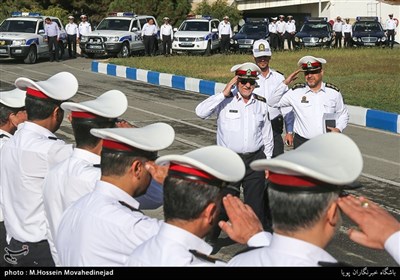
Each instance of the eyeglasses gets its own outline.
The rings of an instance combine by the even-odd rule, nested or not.
[[[243,85],[247,85],[245,84],[250,83],[250,85],[255,85],[256,83],[256,81],[252,79],[242,79],[238,81]]]
[[[309,71],[305,71],[304,74],[306,76],[310,74],[317,74],[321,73],[321,69],[317,69],[319,70]]]

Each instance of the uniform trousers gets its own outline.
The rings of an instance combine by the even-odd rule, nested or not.
[[[293,47],[294,50],[295,46],[295,43],[294,45],[295,41],[295,35],[288,32],[285,33],[286,37],[289,51],[290,49],[291,51]]]
[[[4,258],[6,262],[6,267],[31,267],[35,266],[46,267],[54,267],[55,265],[50,250],[49,244],[47,240],[43,240],[39,242],[34,243],[28,242],[21,242],[16,240],[12,238],[9,245],[7,246],[7,250]]]
[[[238,197],[240,196],[240,186],[244,187],[243,188],[244,202],[250,206],[263,224],[264,224],[264,201],[263,199],[265,187],[265,171],[255,171],[250,168],[250,163],[255,160],[260,159],[264,159],[266,158],[262,148],[256,152],[243,154],[238,154],[242,159],[245,165],[246,169],[245,175],[242,181],[235,183],[231,184],[227,187],[222,190],[224,196],[228,194],[231,194]],[[207,239],[216,240],[219,235],[221,230],[218,225],[218,222],[222,220],[227,221],[228,219],[226,212],[221,204],[221,209],[219,217],[213,227]]]
[[[70,35],[68,33],[67,38],[68,50],[69,56],[70,58],[75,57],[76,57],[76,34]]]
[[[335,47],[340,47],[341,49],[342,45],[342,32],[335,32]]]
[[[389,47],[393,48],[394,42],[395,31],[393,30],[387,30],[387,43]]]
[[[221,37],[221,52],[223,53],[227,53],[229,51],[230,41],[230,35],[228,34],[222,34]]]
[[[273,50],[277,50],[278,49],[279,39],[277,34],[275,33],[270,33],[270,45]]]
[[[351,45],[351,33],[349,32],[345,32],[344,35],[344,47],[350,47]]]
[[[154,50],[154,46],[155,36],[150,36],[144,35],[143,38],[145,49],[145,53],[148,57],[149,56],[153,55]]]
[[[294,136],[293,141],[293,148],[295,149],[297,148],[304,143],[310,139],[308,139],[303,137],[296,133]]]
[[[53,61],[54,59],[57,61],[59,61],[58,52],[59,54],[59,48],[57,38],[57,36],[52,36],[48,37],[48,44],[50,59],[50,61]]]
[[[169,35],[162,35],[162,42],[164,55],[170,55],[171,47],[172,47],[172,43],[171,36]]]

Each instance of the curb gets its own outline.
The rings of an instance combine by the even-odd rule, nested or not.
[[[213,95],[223,90],[226,84],[182,76],[140,69],[117,65],[92,61],[91,68],[92,72],[100,73],[108,75],[121,77],[133,80],[137,80],[155,85],[165,86],[178,89],[195,92],[208,95]],[[400,114],[392,113],[355,106],[347,105],[350,117],[349,123],[366,127],[388,131],[396,133],[400,133]]]

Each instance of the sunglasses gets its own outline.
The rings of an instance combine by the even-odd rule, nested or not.
[[[306,76],[310,74],[317,74],[321,73],[321,69],[317,69],[319,70],[309,71],[305,71],[304,74]]]
[[[255,85],[256,83],[256,81],[251,79],[242,79],[238,81],[243,85],[247,85],[245,84],[250,83],[250,85]]]

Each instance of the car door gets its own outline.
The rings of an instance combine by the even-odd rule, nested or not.
[[[212,49],[218,49],[220,46],[220,42],[218,38],[218,31],[214,32],[212,31],[218,30],[219,21],[217,20],[212,20],[210,23],[210,29],[212,36],[211,43],[212,41]]]
[[[138,19],[133,19],[130,28],[130,32],[132,37],[131,46],[130,45],[131,50],[135,52],[137,51],[144,50],[144,45],[141,36],[141,27],[140,23]]]
[[[45,35],[44,28],[44,24],[43,20],[39,20],[38,23],[38,28],[37,33],[39,38],[39,42],[37,48],[38,46],[38,53],[41,55],[47,53],[48,53],[48,46],[47,42],[44,41]]]

